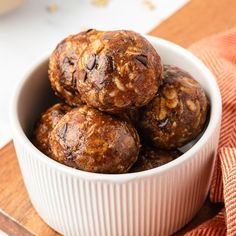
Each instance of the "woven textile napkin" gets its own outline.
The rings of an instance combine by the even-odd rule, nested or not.
[[[224,202],[225,208],[219,212],[217,216],[205,222],[191,231],[185,234],[185,236],[221,236],[225,235],[232,236],[236,235],[236,28],[235,28],[227,32],[215,35],[196,43],[190,47],[190,50],[202,60],[213,73],[216,78],[221,91],[223,107],[223,115],[222,119],[220,140],[217,159],[217,165],[214,174],[210,192],[210,199],[212,203]]]

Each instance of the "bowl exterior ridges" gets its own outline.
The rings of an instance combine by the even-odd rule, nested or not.
[[[201,150],[193,156],[184,162],[166,171],[144,177],[131,180],[126,182],[114,181],[110,182],[93,179],[87,179],[80,176],[70,175],[42,162],[30,152],[15,138],[14,142],[21,170],[27,190],[34,207],[42,218],[46,222],[53,228],[64,235],[74,235],[79,236],[94,235],[98,236],[115,235],[125,236],[136,235],[144,236],[159,235],[169,235],[175,232],[192,219],[204,202],[208,193],[214,165],[219,136],[219,125],[217,130],[203,146]]]

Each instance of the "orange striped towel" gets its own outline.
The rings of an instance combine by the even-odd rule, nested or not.
[[[232,236],[236,235],[236,27],[228,32],[219,34],[203,40],[191,46],[190,50],[201,59],[214,74],[216,76],[222,95],[223,109],[223,113],[221,129],[221,134],[219,147],[217,164],[213,178],[210,194],[210,200],[215,203],[218,202],[224,202],[225,208],[216,216],[212,219],[204,223],[186,234],[186,236],[218,236],[227,235]]]

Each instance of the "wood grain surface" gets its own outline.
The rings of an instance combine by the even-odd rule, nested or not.
[[[45,224],[36,213],[29,200],[22,178],[16,157],[13,144],[12,141],[0,150],[0,229],[12,236],[18,235],[43,235],[52,236],[59,235]],[[177,12],[150,32],[150,34],[170,40],[179,44],[187,48],[192,43],[213,33],[216,33],[236,26],[236,16],[235,12],[236,6],[236,0],[193,0]],[[215,215],[222,206],[219,205],[214,207],[207,201],[192,222],[175,235],[182,235],[190,229]]]
[[[45,235],[50,236],[59,235],[43,222],[32,206],[27,194],[19,167],[14,148],[12,141],[4,147],[4,148],[0,150],[0,210],[0,229],[13,236],[36,235]],[[12,225],[11,222],[5,219],[9,216],[16,221]],[[17,230],[13,230],[14,227],[15,229],[17,224],[18,226]]]
[[[167,39],[176,43],[184,47],[188,47],[190,44],[208,36],[231,28],[236,27],[236,0],[189,0],[191,1],[173,15],[151,31],[150,34]]]

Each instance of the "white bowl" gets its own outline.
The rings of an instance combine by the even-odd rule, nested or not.
[[[51,104],[53,96],[47,76],[48,60],[48,55],[42,58],[31,66],[21,81],[14,95],[11,110],[11,122],[13,130],[13,137],[21,170],[32,204],[44,221],[54,229],[64,235],[99,236],[114,235],[126,236],[139,235],[143,236],[160,235],[169,235],[175,232],[192,219],[204,202],[208,193],[215,161],[216,152],[218,144],[221,115],[221,98],[218,86],[212,74],[199,59],[186,50],[170,42],[155,37],[145,36],[156,49],[164,63],[177,65],[192,74],[200,83],[205,90],[210,100],[211,106],[209,123],[202,136],[193,147],[180,157],[173,161],[160,167],[142,172],[126,174],[99,174],[86,172],[70,168],[49,158],[38,150],[30,141],[32,127],[42,111]]]

